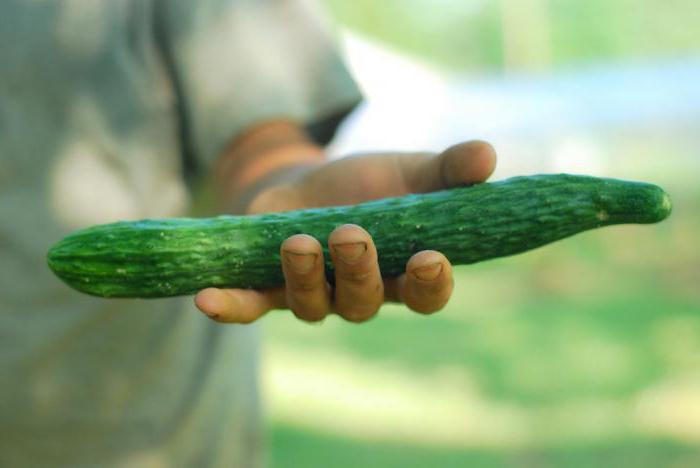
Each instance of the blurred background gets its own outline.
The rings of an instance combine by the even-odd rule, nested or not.
[[[367,98],[343,128],[331,151],[335,155],[378,149],[437,150],[466,139],[487,139],[495,145],[501,159],[494,180],[522,174],[567,172],[643,180],[660,184],[672,194],[675,212],[667,222],[651,226],[619,226],[584,234],[526,254],[457,269],[455,294],[445,311],[430,317],[417,316],[400,306],[388,306],[370,323],[358,327],[330,316],[320,327],[299,323],[287,313],[265,318],[264,383],[273,467],[602,467],[700,467],[700,183],[700,2],[693,0],[326,0],[325,5],[339,26],[346,57]]]

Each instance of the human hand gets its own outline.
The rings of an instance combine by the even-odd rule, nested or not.
[[[402,302],[416,312],[431,313],[439,310],[447,303],[453,288],[452,270],[448,259],[439,252],[427,250],[416,253],[406,264],[406,273],[394,278],[382,278],[377,259],[378,254],[370,235],[358,225],[343,225],[334,230],[327,240],[335,272],[335,284],[333,288],[326,282],[323,254],[320,241],[302,233],[286,239],[280,248],[286,287],[264,290],[226,289],[208,288],[196,294],[195,303],[200,310],[216,321],[226,323],[251,323],[272,309],[290,309],[299,318],[306,321],[320,321],[332,311],[352,322],[363,322],[374,316],[384,301]],[[493,148],[485,142],[474,141],[456,145],[437,155],[425,153],[411,154],[384,153],[351,157],[315,166],[287,181],[265,189],[252,200],[248,208],[249,213],[283,211],[313,207],[356,204],[369,200],[439,190],[460,185],[483,182],[490,176],[495,168],[496,158]]]

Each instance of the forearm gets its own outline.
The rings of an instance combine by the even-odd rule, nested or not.
[[[281,120],[262,123],[253,127],[236,138],[222,154],[214,170],[213,179],[217,202],[222,210],[238,213],[255,211],[256,197],[263,190],[272,186],[280,186],[280,190],[284,190],[284,182],[296,177],[302,172],[322,164],[325,159],[325,153],[322,147],[313,142],[301,126],[293,122]]]

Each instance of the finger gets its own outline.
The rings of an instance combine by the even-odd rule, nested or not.
[[[197,293],[194,299],[195,305],[210,318],[220,323],[234,323],[245,324],[253,322],[272,309],[284,308],[285,304],[284,297],[284,292],[282,288],[264,291],[260,291],[244,289],[229,289],[207,288]]]
[[[353,322],[361,322],[367,320],[376,314],[384,299],[383,284],[378,264],[376,248],[369,234],[359,226],[348,224],[335,229],[329,237],[328,243],[335,269],[335,311],[344,318]]]
[[[400,160],[406,183],[410,192],[423,193],[468,184],[479,183],[488,179],[495,169],[496,163],[496,152],[490,144],[479,140],[475,140],[452,146],[440,154],[432,157],[405,157]]]
[[[330,291],[324,273],[324,265],[322,248],[319,242],[311,236],[301,234],[292,236],[284,241],[281,246],[282,265],[286,286],[286,304],[298,318],[307,321],[318,321],[324,319],[331,307],[330,302]]]
[[[447,304],[453,289],[453,281],[451,264],[443,254],[435,251],[426,250],[417,253],[410,258],[406,267],[406,273],[397,278],[391,288],[393,297],[404,303],[411,309],[417,312],[427,314],[435,312],[441,309]]]

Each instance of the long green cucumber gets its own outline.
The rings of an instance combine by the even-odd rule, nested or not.
[[[69,285],[82,292],[103,297],[162,297],[191,294],[206,287],[267,288],[284,284],[278,251],[282,241],[293,234],[306,233],[324,243],[333,229],[348,222],[361,225],[371,234],[377,247],[382,275],[393,276],[402,273],[410,256],[424,248],[443,252],[453,264],[467,264],[523,252],[590,229],[622,223],[654,223],[665,219],[671,212],[670,198],[660,187],[645,183],[562,174],[529,176],[430,193],[378,200],[352,206],[323,208],[250,216],[222,216],[205,219],[186,218],[124,222],[95,226],[76,232],[54,245],[47,256],[50,268]],[[333,266],[324,244],[327,270],[331,278]]]

